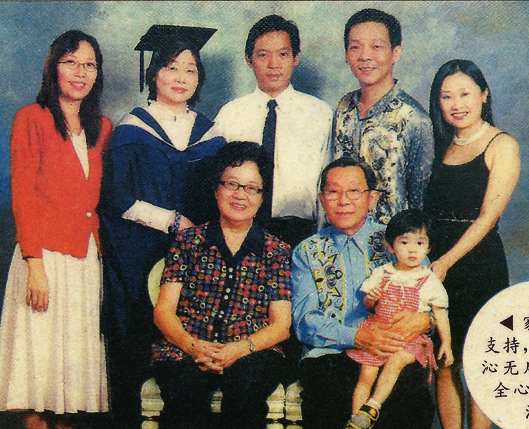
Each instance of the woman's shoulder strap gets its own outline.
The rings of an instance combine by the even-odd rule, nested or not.
[[[497,137],[503,134],[508,135],[508,133],[504,131],[501,131],[494,135],[490,141],[488,143],[486,147],[483,152],[484,154],[487,151],[489,147]]]

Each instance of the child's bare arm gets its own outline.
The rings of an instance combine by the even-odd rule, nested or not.
[[[432,306],[432,310],[436,321],[436,325],[442,342],[438,355],[439,360],[444,356],[445,362],[445,366],[449,366],[453,364],[454,360],[451,347],[451,335],[449,321],[448,317],[448,313],[446,309],[441,307]]]

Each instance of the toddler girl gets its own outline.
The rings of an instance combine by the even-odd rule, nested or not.
[[[386,240],[389,251],[396,257],[397,262],[384,265],[374,270],[371,276],[363,282],[361,289],[365,294],[364,305],[375,312],[358,326],[363,328],[377,322],[387,323],[398,311],[407,310],[421,312],[432,311],[442,342],[437,359],[444,357],[444,364],[449,367],[453,362],[450,330],[447,312],[448,296],[441,282],[430,269],[420,265],[429,251],[428,222],[420,210],[405,210],[395,215],[387,225]],[[353,349],[346,352],[352,359],[362,364],[359,380],[353,395],[353,415],[345,428],[370,429],[378,418],[381,406],[390,394],[403,368],[417,360],[424,367],[437,368],[433,352],[433,344],[428,336],[422,334],[408,343],[404,349],[393,354],[388,358],[380,358],[363,351]],[[383,366],[373,393],[371,391],[378,375],[380,366]]]

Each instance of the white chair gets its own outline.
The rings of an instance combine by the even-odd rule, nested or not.
[[[161,398],[159,389],[153,377],[144,383],[141,394],[142,406],[142,413],[146,420],[143,424],[142,429],[155,429],[158,427],[156,420],[163,408],[164,404]],[[272,422],[268,424],[267,429],[284,429],[284,425],[278,422],[285,417],[285,388],[280,384],[274,392],[269,397],[267,401],[269,412],[266,418]],[[148,282],[149,293],[151,301],[155,305],[159,295],[159,287],[165,261],[162,259],[153,267],[149,275]],[[211,405],[212,412],[219,413],[221,409],[222,392],[218,390],[212,394]],[[291,389],[292,385],[288,387],[293,393],[289,394],[293,399],[293,403],[297,402],[294,399],[296,389]],[[296,412],[292,411],[291,416],[297,416]],[[288,426],[293,429],[297,426]]]
[[[302,421],[301,403],[302,401],[300,395],[302,388],[298,380],[287,387],[285,397],[285,406],[286,420],[292,423],[288,425],[287,429],[301,429],[301,426],[297,425]]]

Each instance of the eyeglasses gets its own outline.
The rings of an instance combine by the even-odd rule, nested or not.
[[[258,187],[258,186],[252,184],[242,185],[235,181],[219,181],[219,185],[220,184],[225,188],[230,191],[236,191],[240,188],[242,188],[248,195],[253,196],[254,196],[263,192],[263,189]]]
[[[344,191],[340,190],[331,189],[329,190],[323,190],[323,194],[326,199],[330,201],[336,201],[343,193],[350,200],[356,201],[361,198],[364,193],[372,191],[370,189],[362,190],[353,189]]]
[[[67,69],[72,70],[76,70],[81,66],[83,67],[86,72],[92,73],[97,72],[97,64],[93,62],[82,63],[78,61],[74,60],[66,60],[64,61],[59,61],[58,64],[63,64]]]

